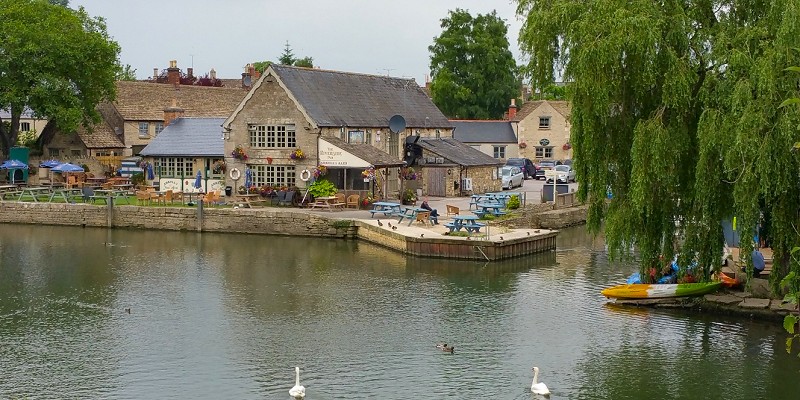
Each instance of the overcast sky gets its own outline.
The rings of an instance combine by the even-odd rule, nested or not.
[[[508,37],[512,53],[520,64],[521,58],[516,39],[522,23],[515,16],[515,5],[507,0],[187,0],[70,0],[70,8],[83,6],[90,15],[105,17],[110,35],[121,45],[121,63],[132,65],[140,79],[151,76],[154,68],[163,69],[168,67],[169,60],[177,59],[179,68],[193,67],[196,75],[202,75],[214,68],[220,78],[239,78],[247,63],[279,59],[288,40],[296,58],[312,57],[315,65],[325,69],[413,78],[422,85],[429,70],[429,56],[428,47],[441,32],[440,21],[451,10],[458,8],[468,10],[473,16],[494,11],[509,25]]]

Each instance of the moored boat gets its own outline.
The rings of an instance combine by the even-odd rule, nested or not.
[[[722,286],[722,282],[693,283],[665,284],[627,284],[619,285],[602,290],[601,294],[608,298],[623,299],[650,299],[669,298],[695,296],[707,294],[716,291]]]

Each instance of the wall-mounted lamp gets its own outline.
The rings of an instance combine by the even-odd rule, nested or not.
[[[230,138],[230,130],[228,129],[224,129],[223,132],[223,140],[229,140]]]
[[[452,168],[448,168],[447,170],[447,174],[450,175],[452,175]]]

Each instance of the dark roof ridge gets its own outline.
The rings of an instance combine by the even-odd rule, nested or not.
[[[412,81],[416,84],[416,80],[413,78],[408,78],[396,77],[385,75],[364,73],[358,72],[353,72],[336,70],[319,68],[313,68],[293,66],[289,65],[277,64],[272,65],[281,68],[286,68],[320,72],[340,74],[347,75],[355,75],[369,77],[398,80],[407,81]]]

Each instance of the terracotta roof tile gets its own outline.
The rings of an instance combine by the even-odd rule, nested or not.
[[[550,104],[553,108],[563,116],[568,119],[571,114],[571,103],[567,101],[539,100],[526,102],[518,112],[513,120],[516,121],[520,121],[524,119],[543,104],[546,103]]]
[[[176,87],[168,84],[149,83],[129,81],[118,81],[117,86],[117,96],[114,105],[120,115],[127,121],[151,121],[164,120],[164,109],[170,106],[175,98],[178,107],[184,109],[184,117],[228,117],[248,92],[240,88],[213,87],[181,85]]]
[[[100,123],[94,125],[91,132],[81,126],[77,131],[77,134],[86,147],[87,148],[124,148],[125,146],[110,126],[106,123],[101,121]]]

